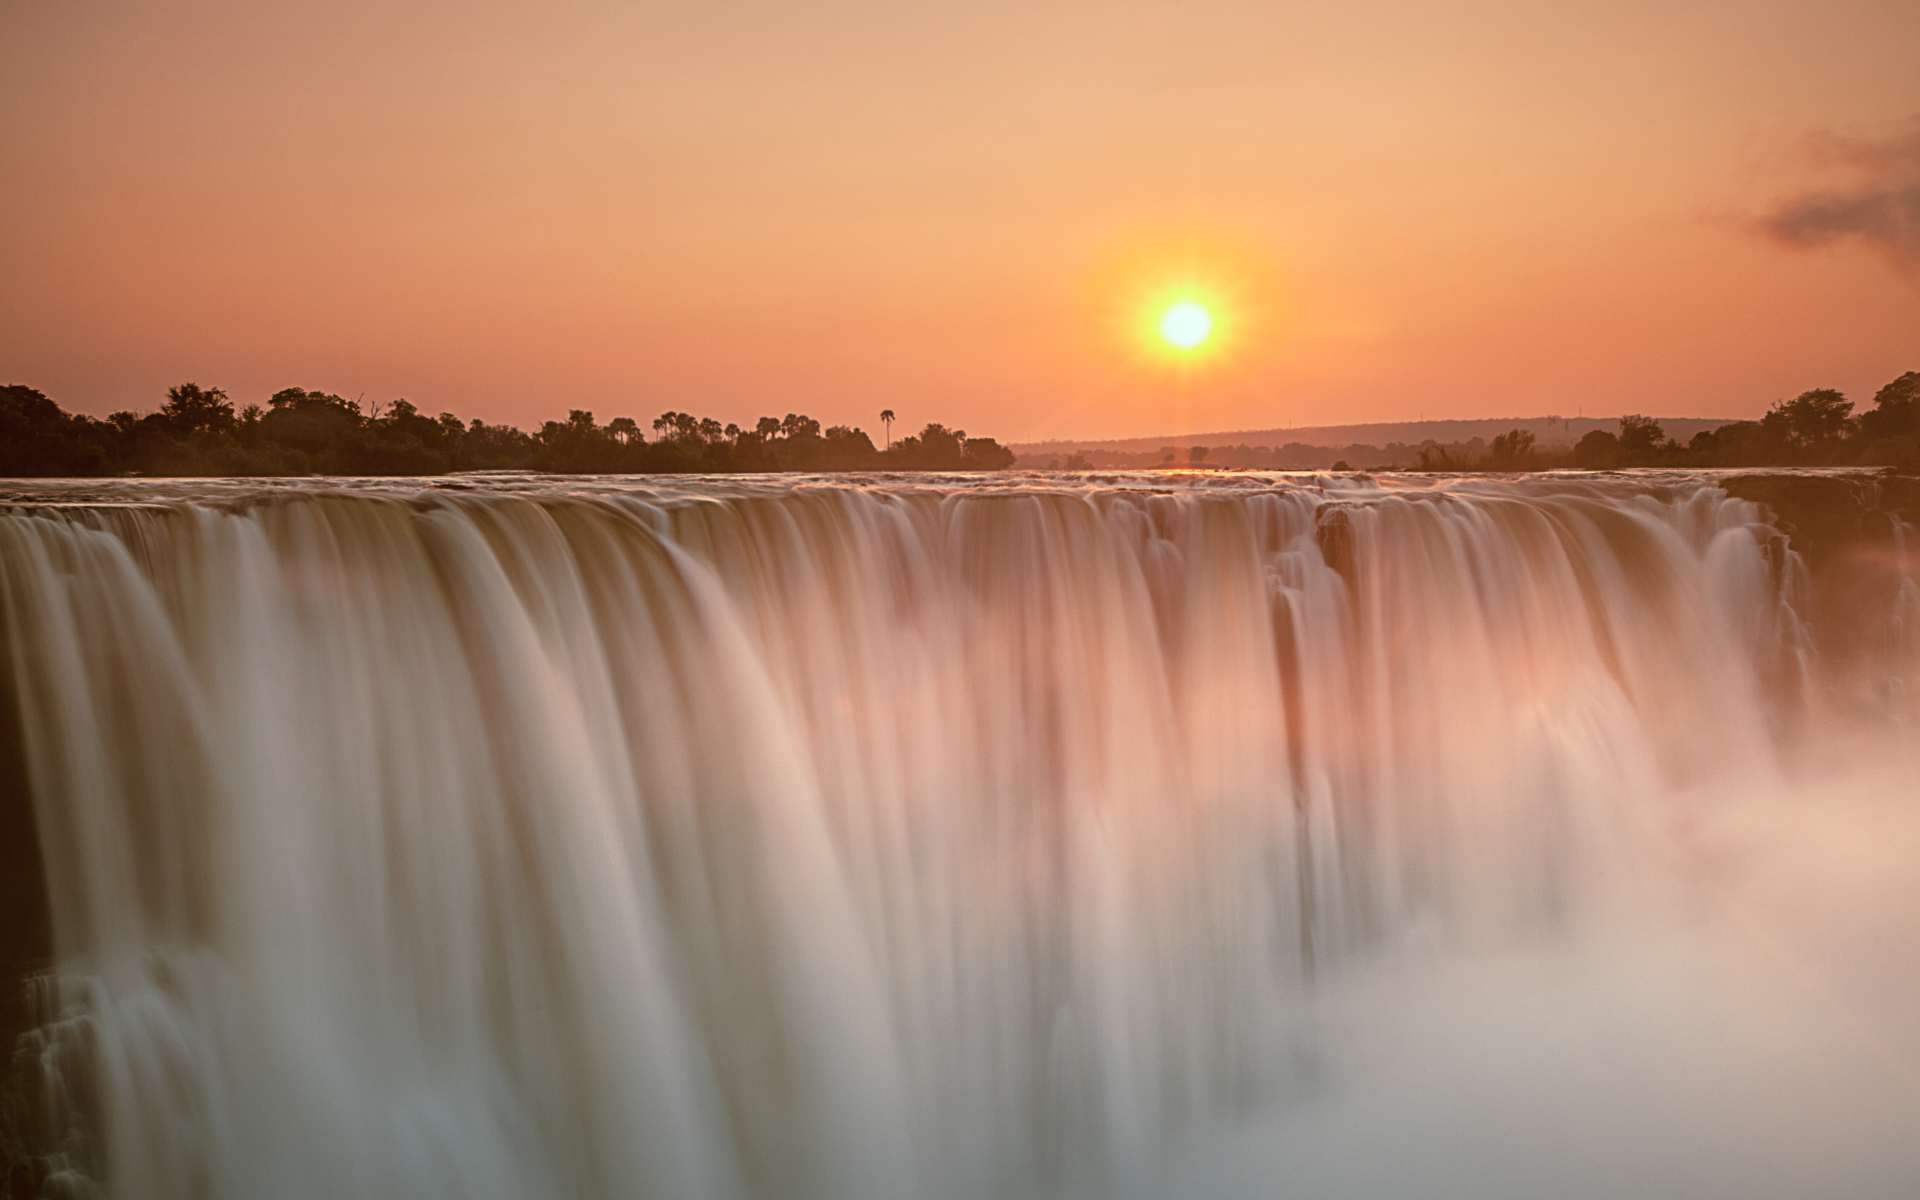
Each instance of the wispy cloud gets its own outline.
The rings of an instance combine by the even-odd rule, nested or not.
[[[1882,138],[1852,137],[1828,132],[1813,137],[1809,147],[1811,164],[1830,177],[1826,183],[1782,198],[1754,223],[1758,232],[1779,244],[1796,249],[1819,248],[1846,241],[1862,243],[1884,255],[1901,272],[1920,280],[1920,117],[1905,132]]]

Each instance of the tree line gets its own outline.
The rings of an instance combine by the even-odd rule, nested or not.
[[[1638,413],[1621,418],[1617,432],[1590,431],[1568,450],[1537,449],[1533,433],[1519,428],[1495,437],[1484,455],[1465,455],[1440,447],[1423,447],[1415,467],[1430,470],[1524,470],[1571,466],[1592,469],[1627,467],[1881,466],[1920,469],[1920,372],[1908,371],[1879,389],[1869,409],[1856,413],[1854,403],[1841,391],[1828,388],[1812,389],[1773,404],[1761,419],[1734,422],[1697,433],[1684,443],[1668,438],[1658,421]]]
[[[1872,466],[1920,470],[1920,372],[1907,372],[1876,391],[1870,407],[1860,412],[1842,391],[1816,388],[1774,403],[1763,417],[1704,429],[1683,440],[1671,438],[1656,419],[1636,414],[1621,418],[1616,429],[1591,431],[1571,445],[1539,445],[1534,431],[1516,427],[1489,439],[1478,436],[1463,440],[1332,445],[1297,442],[1266,444],[1169,445],[1153,451],[1092,447],[1022,457],[1021,466],[1068,470],[1176,468],[1312,471],[1526,471],[1565,468],[1671,467]]]
[[[187,383],[168,389],[164,404],[143,416],[126,410],[102,419],[66,413],[40,391],[23,385],[0,386],[0,476],[137,474],[164,475],[432,474],[460,470],[518,469],[565,473],[717,473],[775,471],[997,470],[1014,466],[1014,454],[996,441],[935,423],[895,441],[891,409],[878,414],[889,435],[880,449],[856,426],[829,426],[802,414],[760,418],[751,429],[675,410],[660,414],[645,430],[630,416],[598,423],[590,411],[576,410],[533,431],[442,414],[431,418],[404,399],[368,408],[338,395],[288,387],[261,404],[237,407],[224,390]],[[1622,418],[1616,432],[1591,431],[1569,448],[1539,447],[1532,432],[1517,428],[1486,441],[1410,446],[1169,447],[1156,454],[1044,459],[1024,465],[1073,469],[1152,466],[1520,471],[1570,467],[1861,465],[1920,469],[1920,372],[1907,372],[1879,389],[1864,412],[1838,389],[1813,389],[1774,404],[1763,417],[1699,432],[1684,443],[1669,438],[1656,420],[1637,414]]]
[[[224,390],[186,383],[170,388],[158,409],[143,415],[121,410],[104,419],[68,413],[35,388],[15,384],[0,388],[0,476],[195,475],[408,475],[470,470],[521,469],[560,473],[669,473],[888,470],[935,471],[994,470],[1011,467],[1015,456],[998,442],[935,423],[896,441],[891,436],[894,411],[879,413],[888,435],[882,449],[857,427],[829,426],[801,413],[761,417],[750,429],[674,410],[660,414],[646,430],[632,417],[618,416],[602,424],[588,410],[571,410],[565,421],[548,421],[532,432],[510,425],[461,420],[451,412],[429,416],[404,399],[369,407],[335,394],[289,387],[273,394],[266,403],[238,407]]]

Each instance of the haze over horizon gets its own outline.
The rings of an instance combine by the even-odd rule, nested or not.
[[[1840,386],[1859,403],[1914,360],[1920,312],[1920,6],[1905,0],[1757,3],[1682,12],[1635,2],[1577,15],[1504,1],[1333,13],[1270,5],[1020,7],[997,0],[939,15],[840,0],[808,11],[637,6],[587,0],[546,8],[297,3],[262,9],[229,0],[88,10],[32,0],[0,12],[0,147],[14,174],[0,198],[0,382],[27,382],[81,413],[153,407],[168,384],[193,379],[253,403],[290,384],[528,425],[576,407],[643,420],[672,407],[738,421],[791,410],[871,428],[881,407],[1015,441],[1526,414],[1639,411],[1737,419],[1810,386]],[[1217,354],[1174,365],[1138,346],[1133,313],[1157,293],[1190,285],[1209,295],[1222,322]]]

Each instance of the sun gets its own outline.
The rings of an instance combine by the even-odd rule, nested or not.
[[[1213,331],[1213,318],[1205,307],[1193,300],[1181,300],[1168,307],[1162,315],[1159,326],[1160,335],[1165,342],[1181,350],[1191,350],[1205,342]]]

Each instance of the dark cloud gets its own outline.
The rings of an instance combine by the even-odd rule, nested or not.
[[[1817,248],[1852,239],[1882,252],[1901,272],[1920,278],[1920,118],[1907,133],[1880,139],[1849,137],[1830,133],[1817,136],[1810,146],[1813,163],[1840,180],[1783,198],[1755,223],[1759,232],[1780,244],[1797,249]]]

